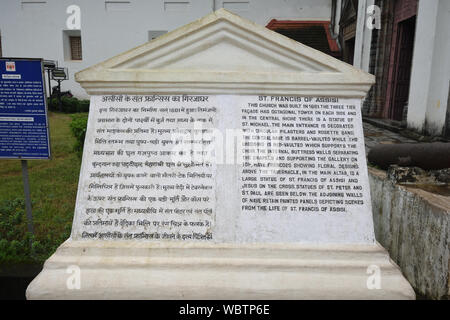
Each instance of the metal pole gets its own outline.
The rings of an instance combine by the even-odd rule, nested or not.
[[[23,181],[24,187],[25,201],[27,218],[28,226],[28,231],[34,235],[34,230],[32,214],[32,210],[30,193],[29,182],[28,173],[27,160],[21,160],[22,170]]]
[[[61,93],[61,80],[57,80],[58,82],[58,99],[59,109],[62,113],[62,108]]]

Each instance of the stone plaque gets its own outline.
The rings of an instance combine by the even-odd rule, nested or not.
[[[71,237],[47,260],[42,271],[27,288],[27,298],[32,299],[308,299],[414,298],[414,293],[384,249],[375,241],[370,200],[360,109],[361,100],[374,82],[374,77],[349,65],[221,9],[156,39],[77,73],[75,78],[91,97],[90,110]],[[368,290],[368,275],[376,267],[382,274],[382,290]],[[79,270],[81,290],[74,290],[69,280],[71,270]]]
[[[72,238],[76,239],[99,240],[162,240],[232,242],[373,242],[371,211],[362,132],[359,99],[289,96],[183,95],[104,95],[91,97],[91,108]]]

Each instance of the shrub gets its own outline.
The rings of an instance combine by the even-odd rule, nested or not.
[[[84,113],[78,113],[80,114],[76,114],[72,115],[72,121],[70,124],[70,126],[72,133],[76,139],[76,142],[74,146],[74,149],[77,153],[79,157],[81,157],[84,145],[84,142],[87,128],[88,114]]]
[[[41,234],[40,240],[27,231],[27,222],[24,216],[25,204],[23,199],[13,199],[0,201],[0,264],[8,263],[37,262],[41,262],[48,258],[48,256],[56,250],[60,243],[67,239],[70,234],[70,223],[65,226],[62,234],[55,234],[55,232],[49,232],[42,234],[42,231],[36,233]],[[33,216],[38,217],[41,213],[38,209],[33,209]],[[35,232],[43,227],[35,220]]]
[[[58,100],[55,98],[51,98],[47,99],[48,110],[49,109],[51,111],[58,111]]]
[[[0,202],[0,262],[11,261],[18,261],[26,259],[32,259],[33,255],[31,247],[33,239],[32,235],[26,232],[26,219],[23,218],[25,205],[23,199],[15,199],[13,200],[4,200]]]
[[[0,239],[5,239],[9,241],[14,239],[17,234],[17,226],[21,226],[24,221],[23,217],[24,213],[24,208],[25,204],[23,199],[16,199],[12,200],[5,200],[0,203]],[[23,232],[18,236],[24,236]]]
[[[76,113],[79,107],[79,100],[76,98],[70,97],[72,98],[66,97],[62,97],[62,112],[67,113]]]
[[[87,112],[89,111],[89,107],[90,101],[88,100],[80,100],[74,97],[65,97],[65,96],[61,98],[61,108],[59,107],[59,103],[57,98],[52,98],[47,100],[48,105],[48,109],[51,111],[56,111],[66,113],[74,113]]]
[[[80,100],[79,103],[79,107],[77,111],[78,112],[89,112],[90,101],[88,100]]]

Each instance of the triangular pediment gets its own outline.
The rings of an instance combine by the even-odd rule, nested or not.
[[[256,34],[249,35],[247,30],[240,28],[227,19],[220,19],[204,27],[186,35],[182,39],[149,49],[146,53],[131,58],[112,66],[113,69],[163,70],[170,71],[229,71],[233,72],[245,70],[249,72],[276,72],[283,73],[324,71],[333,72],[337,71],[333,66],[327,65],[303,55],[278,48],[275,43],[260,35]]]
[[[151,88],[153,92],[170,92],[171,84],[175,87],[183,87],[185,92],[201,91],[202,83],[205,90],[216,85],[225,89],[233,84],[247,85],[249,92],[269,93],[273,89],[273,94],[277,94],[289,86],[301,88],[320,84],[333,85],[358,85],[352,89],[360,92],[353,96],[361,96],[374,81],[374,77],[345,63],[261,26],[257,25],[226,10],[222,9],[142,45],[80,72],[76,74],[76,80],[90,93],[111,92],[122,83],[122,87],[139,88]]]
[[[216,34],[212,35],[210,39],[203,39],[181,49],[176,50],[170,54],[159,55],[159,50],[141,60],[140,59],[129,61],[116,67],[118,68],[175,71],[215,71],[238,72],[244,70],[252,72],[291,72],[295,71],[299,72],[322,67],[310,62],[302,64],[292,59],[273,52],[263,52],[255,48],[244,45],[245,39],[233,38],[223,31]],[[218,66],[218,56],[220,63]]]

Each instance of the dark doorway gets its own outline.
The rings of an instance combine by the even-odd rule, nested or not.
[[[297,41],[308,46],[325,53],[331,56],[332,52],[330,49],[327,37],[326,30],[322,25],[306,25],[304,26],[300,26],[297,28],[279,28],[273,30],[289,38]]]
[[[449,92],[448,96],[447,105],[446,119],[444,131],[444,137],[449,138],[450,138],[450,80],[449,82]]]
[[[391,105],[389,117],[394,120],[402,121],[403,110],[408,101],[412,62],[414,42],[416,18],[415,16],[398,23],[398,32],[395,56],[393,87],[393,93],[391,97]]]
[[[344,49],[344,62],[353,65],[354,58],[355,42],[355,37],[354,37],[345,41],[344,44],[345,48]]]

